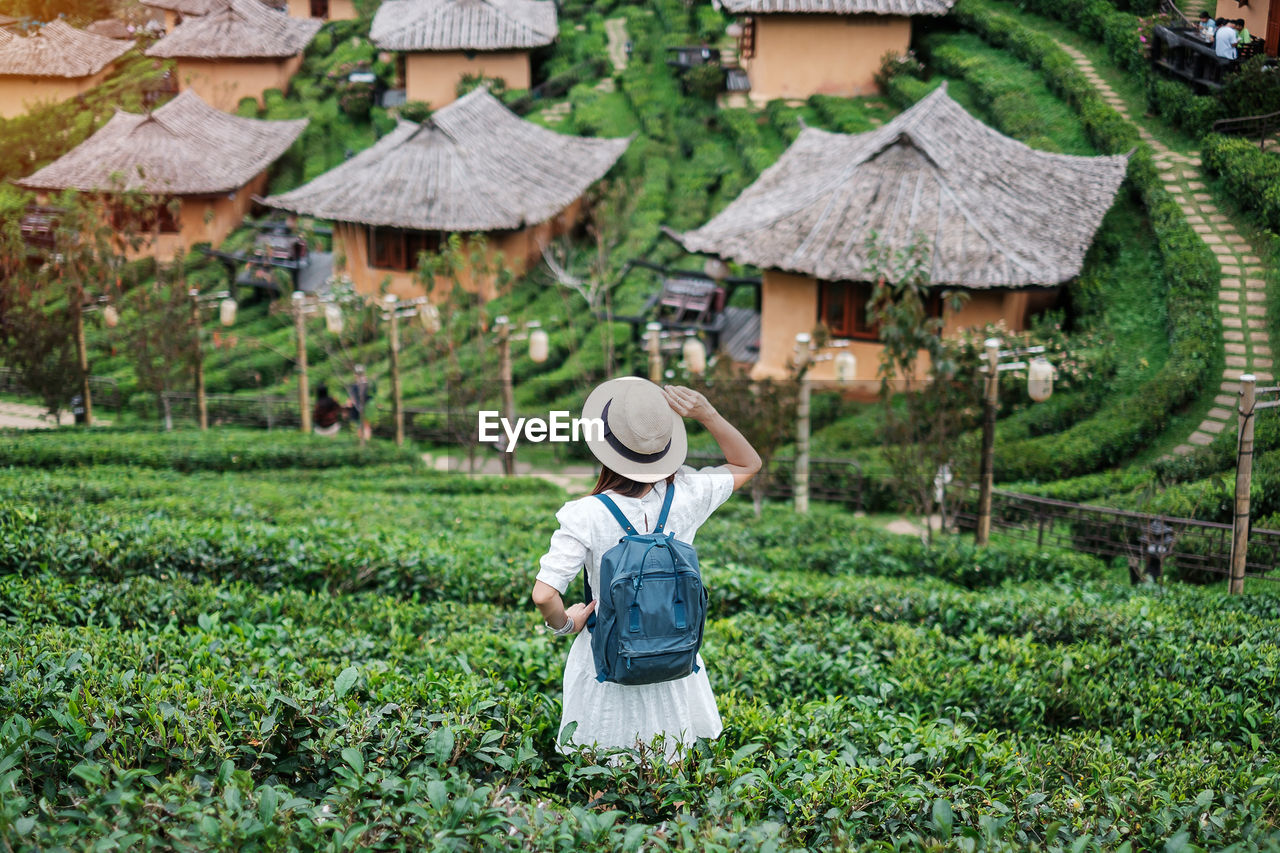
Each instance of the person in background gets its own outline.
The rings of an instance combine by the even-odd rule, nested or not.
[[[370,382],[366,374],[364,365],[358,364],[354,366],[355,381],[346,387],[349,396],[348,409],[349,416],[356,422],[357,433],[362,441],[367,441],[371,436],[371,425],[365,416],[369,401],[374,395],[376,391],[376,384]]]
[[[317,398],[313,414],[313,430],[317,435],[331,436],[336,435],[340,429],[343,407],[330,395],[326,384],[321,384],[317,386]]]
[[[1236,46],[1238,38],[1232,22],[1220,17],[1218,21],[1218,27],[1215,34],[1215,54],[1224,59],[1234,60],[1238,58],[1238,51]]]
[[[1210,16],[1208,12],[1202,11],[1199,17],[1199,28],[1201,36],[1207,41],[1213,42],[1216,34],[1217,24]]]
[[[1235,19],[1234,23],[1234,27],[1237,31],[1238,35],[1238,45],[1248,45],[1252,40],[1252,36],[1247,27],[1243,19]]]

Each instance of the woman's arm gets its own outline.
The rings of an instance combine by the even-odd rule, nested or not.
[[[574,623],[573,634],[579,633],[585,626],[587,618],[595,609],[596,602],[592,600],[591,604],[576,603],[566,610],[560,593],[553,586],[536,579],[531,598],[547,624],[557,629],[563,626],[567,618],[572,618]]]
[[[747,483],[761,468],[762,460],[746,438],[732,425],[719,414],[703,394],[683,386],[665,386],[663,390],[671,408],[682,417],[692,417],[704,426],[716,441],[725,457],[726,467],[733,476],[735,491]]]

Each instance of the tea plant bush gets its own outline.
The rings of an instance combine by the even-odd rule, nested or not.
[[[1242,598],[1205,588],[1131,589],[1090,558],[998,544],[982,552],[951,538],[932,547],[880,532],[829,506],[802,518],[774,505],[756,522],[746,501],[731,500],[698,535],[712,606],[704,650],[726,731],[670,763],[655,757],[556,752],[564,645],[544,629],[527,596],[564,493],[549,484],[436,475],[409,461],[364,459],[349,466],[226,471],[216,453],[189,472],[119,461],[131,451],[151,460],[175,450],[174,437],[106,435],[93,437],[110,464],[0,468],[0,840],[13,850],[118,846],[153,849],[501,849],[552,850],[927,849],[1042,850],[1267,849],[1280,843],[1279,593],[1257,581]]]

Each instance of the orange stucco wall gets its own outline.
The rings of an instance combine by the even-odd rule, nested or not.
[[[10,118],[22,115],[41,105],[61,102],[89,90],[101,83],[112,69],[110,65],[97,74],[79,78],[40,78],[0,76],[0,118]]]
[[[358,17],[353,0],[328,0],[328,13],[323,17],[327,20],[350,20]],[[311,18],[312,0],[288,0],[288,13],[291,17],[300,18]]]
[[[525,51],[470,52],[470,57],[462,51],[410,53],[405,55],[406,99],[413,101],[426,101],[434,108],[442,107],[457,99],[456,87],[465,75],[478,75],[501,78],[509,89],[526,89],[530,87],[531,77],[529,54]]]
[[[262,95],[268,89],[274,88],[286,91],[291,78],[301,65],[301,54],[281,60],[232,60],[210,61],[181,58],[177,60],[177,75],[180,89],[193,89],[211,106],[229,112],[234,111],[243,98],[252,97],[262,104]]]
[[[152,256],[162,260],[172,258],[179,250],[188,251],[197,244],[207,242],[216,247],[241,223],[252,205],[252,196],[264,194],[268,174],[264,171],[235,193],[212,196],[181,196],[178,224],[181,232],[174,234],[159,234],[150,239],[140,249],[129,253],[130,257]]]
[[[794,350],[796,334],[812,332],[818,321],[818,283],[811,277],[768,270],[763,274],[760,355],[754,372],[757,377],[781,377],[787,375]],[[958,312],[944,311],[944,335],[954,335],[965,329],[1002,321],[1012,332],[1027,328],[1029,309],[1044,306],[1050,293],[1010,290],[970,291],[967,300]],[[876,381],[882,347],[877,342],[855,340],[842,350],[852,353],[857,359],[855,380],[865,382]],[[835,380],[835,362],[828,360],[815,363],[807,375],[813,380]],[[921,377],[928,370],[927,362],[920,365]]]
[[[335,223],[333,235],[336,271],[349,275],[357,293],[378,294],[384,282],[388,284],[387,291],[405,299],[426,295],[426,289],[417,281],[414,272],[389,270],[372,267],[369,262],[367,227],[361,225]],[[487,249],[492,265],[500,252],[504,265],[518,275],[538,263],[543,245],[572,228],[580,216],[581,204],[579,199],[552,220],[516,231],[486,233]],[[470,292],[479,292],[487,300],[498,296],[496,282],[492,276],[478,277],[465,272],[460,277],[462,286]],[[435,292],[441,301],[447,298],[450,285],[446,279],[440,279]]]
[[[1247,6],[1241,6],[1234,0],[1218,0],[1214,17],[1223,17],[1233,20],[1237,18],[1243,19],[1251,35],[1265,39],[1268,20],[1269,4],[1268,0],[1255,0]]]
[[[760,15],[755,17],[755,56],[741,61],[750,79],[752,100],[764,101],[780,98],[806,98],[816,93],[849,97],[873,94],[879,90],[873,79],[886,52],[904,53],[910,48],[911,22],[908,17],[867,15]]]

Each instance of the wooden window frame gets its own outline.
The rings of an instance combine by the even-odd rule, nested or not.
[[[440,232],[368,226],[367,231],[369,265],[374,268],[402,272],[412,272],[416,270],[418,257],[421,252],[438,252],[444,243],[444,235]]]
[[[826,325],[834,338],[880,342],[878,325],[865,320],[874,287],[873,283],[865,282],[818,280],[817,321]],[[941,290],[931,289],[926,305],[926,316],[932,319],[942,318],[944,308]],[[828,310],[834,300],[842,300],[844,322],[838,326],[830,322]],[[858,322],[859,317],[863,318],[863,322]]]

